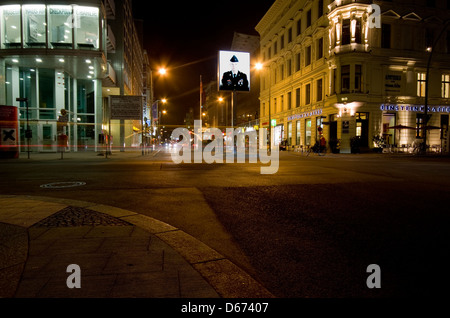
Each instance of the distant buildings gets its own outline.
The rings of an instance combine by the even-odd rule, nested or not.
[[[381,1],[325,0],[303,1],[277,0],[258,24],[256,28],[261,37],[261,57],[265,67],[262,72],[260,105],[261,127],[269,128],[269,121],[274,121],[276,144],[285,139],[292,148],[312,146],[322,133],[331,146],[339,139],[341,152],[351,152],[358,143],[360,151],[376,147],[375,138],[383,137],[385,144],[411,150],[423,137],[425,90],[427,63],[431,47],[434,51],[429,76],[428,120],[427,142],[433,149],[440,150],[441,146],[447,147],[447,136],[450,107],[450,28],[445,31],[433,48],[433,43],[450,18],[450,5],[449,1],[431,0],[408,1],[404,0]],[[375,19],[376,12],[370,7],[372,3],[379,6],[381,15]],[[404,129],[391,128],[399,125],[411,127]]]
[[[16,98],[28,98],[29,121],[32,133],[31,142],[33,151],[57,151],[57,137],[62,134],[68,135],[68,151],[103,150],[106,135],[112,132],[112,146],[117,149],[140,146],[142,133],[141,120],[109,121],[109,113],[108,95],[134,95],[143,96],[143,107],[146,112],[151,95],[148,88],[151,81],[147,57],[142,45],[131,11],[131,0],[116,2],[114,0],[52,1],[33,2],[17,1],[2,1],[0,8],[0,105],[10,105],[20,107],[20,145],[26,145],[25,129],[26,105],[16,101]]]

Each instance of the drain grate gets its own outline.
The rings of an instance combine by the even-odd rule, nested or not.
[[[34,227],[67,227],[90,226],[130,226],[131,224],[127,222],[113,217],[106,214],[94,211],[89,209],[78,207],[68,206],[55,214],[41,221],[34,225]]]
[[[86,185],[86,183],[84,182],[58,182],[54,183],[44,184],[40,186],[41,188],[54,189],[59,189],[76,187]]]

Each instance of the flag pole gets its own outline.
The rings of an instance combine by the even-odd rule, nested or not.
[[[202,82],[202,75],[200,75],[200,91],[199,95],[200,105],[199,104],[200,109],[199,118],[201,125],[202,128],[202,89],[203,91]]]

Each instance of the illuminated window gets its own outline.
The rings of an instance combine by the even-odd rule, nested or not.
[[[24,5],[22,9],[23,9],[23,17],[24,37],[25,47],[33,48],[46,46],[46,24],[45,5]]]
[[[99,8],[94,7],[75,6],[75,18],[80,27],[75,28],[76,35],[75,37],[78,48],[85,49],[99,49]]]
[[[287,129],[288,131],[287,136],[288,134],[287,143],[289,147],[292,143],[292,122],[288,122]]]
[[[300,145],[301,132],[300,131],[300,121],[299,119],[296,123],[296,145]]]
[[[21,37],[21,26],[20,5],[9,5],[0,7],[1,19],[1,29],[2,48],[20,48],[22,40]]]
[[[417,76],[417,96],[422,97],[426,96],[425,95],[426,81],[426,73],[418,73]]]
[[[306,119],[305,122],[305,145],[311,145],[311,119]]]
[[[73,19],[72,10],[72,6],[60,5],[48,5],[49,19],[49,40],[51,47],[56,48],[72,48],[72,32],[73,28],[77,26],[77,21]]]
[[[359,138],[362,134],[362,122],[356,122],[356,136],[359,136]]]
[[[442,77],[442,98],[450,98],[450,92],[449,94],[450,88],[450,75],[448,74],[443,74]]]

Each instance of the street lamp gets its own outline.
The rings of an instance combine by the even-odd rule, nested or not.
[[[158,72],[159,72],[160,75],[166,75],[167,71],[167,69],[163,67],[161,67]]]
[[[27,128],[25,132],[25,136],[27,140],[27,147],[28,159],[30,159],[30,140],[32,137],[32,132],[29,125],[29,111],[28,98],[16,98],[16,101],[21,102],[25,102],[26,104],[26,114]]]

